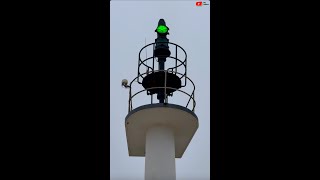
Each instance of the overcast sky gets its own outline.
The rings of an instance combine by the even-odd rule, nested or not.
[[[128,1],[114,0],[110,2],[110,49],[110,89],[110,166],[111,180],[144,180],[145,162],[145,157],[129,157],[124,124],[125,118],[128,113],[128,97],[129,91],[121,87],[121,79],[127,79],[130,83],[137,75],[138,55],[140,50],[145,44],[145,38],[148,44],[153,42],[157,36],[155,31],[159,19],[163,18],[170,29],[168,37],[169,41],[179,45],[185,49],[188,55],[187,64],[187,76],[195,83],[196,89],[195,95],[196,101],[196,112],[199,122],[199,127],[183,156],[181,159],[176,159],[176,180],[209,180],[210,176],[210,78],[210,11],[210,5],[199,7],[195,5],[195,1]],[[150,103],[150,97],[146,93],[142,93],[133,99],[133,108]],[[176,93],[168,102],[185,106],[188,99],[187,96]],[[141,90],[142,85],[136,85],[134,91]],[[187,88],[181,89],[190,92],[191,84],[189,83]],[[152,53],[151,49],[147,49],[148,58]],[[146,56],[145,50],[142,57]],[[211,1],[204,1],[209,4]],[[169,63],[165,67],[169,67]]]

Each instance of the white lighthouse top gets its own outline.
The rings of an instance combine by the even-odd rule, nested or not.
[[[163,126],[170,127],[174,131],[175,149],[175,158],[181,158],[189,144],[196,131],[198,127],[198,119],[195,113],[185,107],[179,105],[171,104],[165,104],[159,103],[157,104],[152,104],[141,106],[131,111],[126,117],[125,123],[127,140],[128,146],[129,156],[145,156],[146,132],[150,127],[159,126]]]

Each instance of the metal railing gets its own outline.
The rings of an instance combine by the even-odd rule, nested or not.
[[[155,64],[154,62],[156,57],[154,55],[155,43],[151,43],[147,45],[146,45],[141,49],[139,53],[138,66],[138,76],[137,81],[139,84],[143,83],[139,81],[139,78],[144,79],[143,74],[147,74],[145,73],[140,74],[140,66],[142,65],[146,67],[148,72],[155,72],[154,68]],[[167,59],[174,59],[175,61],[175,66],[168,69],[172,69],[172,72],[176,73],[174,74],[178,74],[183,75],[179,78],[181,79],[185,77],[185,80],[183,85],[181,86],[184,87],[185,87],[187,82],[187,54],[185,50],[180,46],[177,44],[170,42],[167,43],[175,46],[175,57],[171,56],[167,57]],[[142,51],[150,45],[153,45],[153,55],[148,58],[141,60],[142,59],[141,56]],[[178,47],[183,51],[185,58],[184,56],[184,60],[182,60],[178,59]],[[178,68],[180,67],[184,67],[184,74],[180,73],[178,73]],[[152,59],[152,67],[148,65],[145,62],[149,60]],[[178,62],[179,60],[179,64]],[[150,68],[150,71],[149,70]]]
[[[187,79],[192,83],[193,87],[192,93],[190,94],[189,94],[186,92],[176,88],[168,87],[167,86],[167,73],[171,71],[167,70],[157,70],[153,72],[157,72],[164,71],[165,73],[165,77],[164,86],[162,87],[154,87],[141,90],[132,95],[132,83],[136,81],[137,78],[139,78],[139,76],[132,80],[129,87],[130,88],[129,93],[129,97],[128,112],[132,111],[133,109],[132,100],[133,102],[133,97],[134,97],[140,93],[146,91],[153,89],[164,89],[165,99],[165,103],[168,103],[168,95],[166,94],[167,90],[168,89],[177,90],[175,91],[181,92],[189,96],[189,99],[186,106],[184,107],[188,108],[188,106],[192,98],[193,105],[191,111],[195,112],[195,108],[196,104],[195,99],[195,86],[191,79],[186,76],[184,77]],[[153,95],[151,95],[151,104],[153,104]],[[173,73],[174,69],[173,68],[169,68]],[[183,75],[182,74],[178,72],[174,72],[179,74]],[[146,74],[148,73],[144,73],[142,74]]]

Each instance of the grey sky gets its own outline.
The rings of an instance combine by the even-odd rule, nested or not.
[[[128,112],[128,90],[121,87],[121,80],[126,78],[130,82],[137,76],[138,54],[140,50],[145,44],[145,37],[147,40],[147,44],[152,43],[156,37],[155,30],[159,19],[164,18],[168,27],[170,28],[168,38],[172,42],[178,44],[186,50],[188,57],[187,76],[195,83],[196,87],[195,97],[196,99],[196,113],[199,119],[199,127],[184,155],[181,159],[176,159],[176,172],[177,180],[181,180],[196,179],[201,180],[210,178],[210,78],[210,20],[210,6],[197,7],[193,1],[115,1],[110,1],[110,12],[111,16],[110,23],[110,95],[110,171],[112,180],[144,180],[145,161],[144,157],[129,157],[126,139],[124,120]],[[142,93],[134,99],[134,108],[144,104],[150,104],[150,97],[146,93]],[[172,99],[169,103],[173,103],[185,106],[189,97],[182,95],[174,95]],[[137,85],[135,91],[143,89]],[[148,58],[152,52],[148,49]],[[190,88],[185,88],[186,91],[190,92]],[[144,51],[142,57],[146,57]]]

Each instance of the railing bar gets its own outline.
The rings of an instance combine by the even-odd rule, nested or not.
[[[169,89],[173,89],[183,93],[187,95],[191,98],[193,99],[193,107],[192,111],[194,112],[196,104],[194,97],[194,93],[193,91],[193,96],[181,90],[175,88],[167,87]],[[131,97],[129,101],[131,101],[131,108],[129,112],[132,110],[132,101],[133,97],[134,97],[138,94],[142,92],[147,90],[154,89],[165,88],[163,87],[155,87],[151,88],[148,88],[140,91],[136,93],[132,96]]]
[[[185,59],[185,76],[186,78],[187,76],[187,59]],[[186,86],[187,81],[185,77],[185,85]]]
[[[144,91],[154,89],[164,89],[164,87],[151,87],[153,88],[149,88],[139,91],[133,95],[131,97],[131,101],[133,98],[134,97],[138,94]],[[191,95],[181,90],[175,88],[167,87],[167,89],[172,89],[183,93],[189,96],[190,98]]]
[[[172,68],[173,69],[180,67],[181,65],[185,65],[183,61],[174,57],[170,56],[166,58],[170,58],[175,59],[175,60],[180,62],[181,63],[177,66]],[[154,58],[155,57],[150,57],[146,59],[142,61],[143,60],[139,60],[141,61],[140,65],[143,65],[147,67],[152,68],[144,63],[145,62],[150,59]]]
[[[153,45],[153,51],[155,47],[155,44],[157,43],[151,43],[147,45],[146,45],[140,50],[139,54],[139,58],[141,61],[141,53],[145,47],[146,48],[148,46]],[[176,46],[176,48],[179,47],[182,51],[183,49],[183,51],[186,55],[187,57],[187,54],[185,50],[180,46],[177,44],[170,42],[167,43],[172,44]],[[154,56],[154,50],[153,52],[153,58]],[[180,61],[182,62],[181,59]],[[173,56],[172,58],[174,58]]]
[[[139,52],[139,57],[144,48],[147,48],[145,47],[152,45],[150,44],[154,44],[156,43],[152,43],[148,44],[143,47],[142,48]]]
[[[191,99],[191,95],[188,101],[187,106],[188,106]]]
[[[195,103],[194,101],[193,108],[193,113],[195,109]],[[195,94],[193,90],[193,98],[195,101]]]
[[[195,85],[191,79],[187,77],[185,78],[188,79],[193,85],[193,86],[195,90]],[[138,77],[134,78],[136,79],[133,79],[131,83],[130,84],[130,88],[132,84]],[[160,72],[165,70],[156,70],[153,72]],[[183,74],[178,72],[176,72],[181,75]],[[173,68],[168,68],[171,69]],[[147,73],[142,73],[145,74]]]
[[[145,62],[150,59],[154,57],[150,57],[146,59],[140,62],[142,63],[139,65],[143,65],[142,64],[147,67],[150,68],[152,68],[144,63]]]
[[[177,45],[176,47],[176,55],[175,64],[176,74],[177,72]]]
[[[180,62],[182,64],[180,64],[173,68],[177,68],[184,64],[182,61],[182,60],[176,58],[171,56],[170,56],[166,58],[170,58],[175,59],[175,60]]]
[[[153,44],[153,64],[152,71],[154,71],[154,59],[155,55],[154,57],[155,44]]]
[[[137,82],[139,82],[140,70],[139,72],[140,62],[140,56],[139,54],[138,63],[138,75]]]
[[[182,60],[178,59],[175,57],[170,56],[166,58],[170,58],[175,59],[175,60],[180,62],[180,64],[175,67],[173,67],[173,69],[176,68],[181,67],[179,66],[184,65],[184,62]],[[144,63],[144,62],[152,58],[153,58],[153,70],[154,68],[154,56],[153,56],[151,57],[150,57],[142,61],[141,62],[141,66],[143,63],[144,66],[148,67],[152,68]]]
[[[131,94],[132,94],[131,90],[132,92],[132,88],[130,84],[129,95],[129,100],[128,107],[129,113],[131,111],[130,106],[132,99]]]
[[[132,99],[129,99],[128,106],[128,114],[131,110],[130,109],[130,100]]]
[[[193,111],[194,111],[196,104],[194,97],[195,86],[193,82],[190,78],[187,77],[187,67],[186,69],[187,63],[187,54],[185,50],[180,46],[177,44],[170,42],[167,43],[172,44],[176,46],[176,57],[168,57],[175,59],[175,67],[171,68],[167,70],[171,69],[172,73],[174,73],[174,68],[175,70],[175,74],[179,74],[183,76],[179,79],[185,77],[185,87],[187,82],[187,79],[190,80],[193,85],[193,91],[191,96],[187,93],[181,90],[173,88],[167,87],[166,86],[166,79],[165,82],[165,87],[155,87],[146,89],[138,92],[131,96],[132,94],[131,87],[132,83],[136,80],[140,85],[139,78],[143,78],[143,75],[148,74],[148,71],[145,73],[140,74],[140,67],[142,64],[147,67],[151,69],[154,72],[164,71],[163,70],[159,70],[155,71],[154,68],[154,61],[155,57],[154,54],[155,44],[157,43],[151,43],[147,45],[146,45],[141,49],[139,53],[138,64],[138,75],[130,84],[129,101],[129,105],[128,109],[132,111],[133,103],[133,97],[137,95],[137,94],[147,90],[159,88],[165,88],[166,101],[168,101],[168,97],[166,94],[166,89],[173,89],[183,93],[189,96],[190,97],[187,104],[187,107],[190,102],[191,98],[193,99]],[[142,61],[141,58],[141,51],[151,45],[153,45],[153,56]],[[183,63],[182,60],[181,60],[177,58],[177,52],[178,46],[185,54],[185,60]],[[185,74],[179,73],[176,69],[182,65],[186,66],[185,67]],[[152,58],[153,59],[153,63],[152,68],[144,63],[146,61]],[[151,95],[151,103],[153,103],[153,95]],[[170,71],[166,71],[166,76],[164,77],[167,77],[167,73]],[[178,62],[179,60],[180,64],[178,66]]]
[[[165,101],[167,104],[167,96],[166,92],[167,86],[166,88],[167,80],[167,71],[165,71],[165,82],[164,80],[165,85],[164,83],[165,88],[164,89]]]
[[[193,84],[195,90],[195,85],[194,84],[190,78],[186,77],[188,79],[189,79],[192,84]],[[137,76],[130,84],[130,88],[135,79],[137,79]],[[163,70],[157,70],[154,72],[165,71]],[[142,73],[145,74],[147,73]],[[177,73],[180,74],[182,73]],[[171,87],[166,87],[169,88]],[[172,69],[171,67],[170,69]],[[162,86],[161,88],[163,88]],[[149,87],[148,89],[150,89]],[[151,89],[152,89],[152,88],[151,87]],[[174,88],[173,87],[173,89],[174,89]],[[177,88],[177,90],[178,90],[178,89]]]

